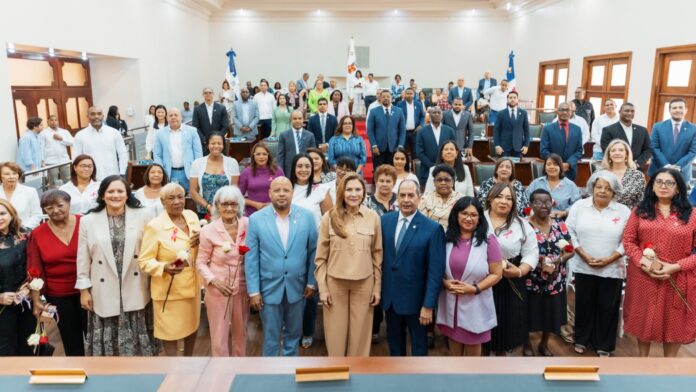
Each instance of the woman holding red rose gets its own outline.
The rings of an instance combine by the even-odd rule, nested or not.
[[[561,220],[551,217],[553,201],[550,193],[543,189],[537,189],[530,194],[530,203],[533,214],[528,220],[534,229],[539,249],[539,262],[535,269],[530,273],[526,281],[528,312],[528,332],[542,332],[542,337],[538,347],[538,353],[542,356],[554,356],[547,346],[551,333],[559,335],[561,326],[567,323],[566,295],[567,261],[573,256],[574,252],[567,227]],[[532,353],[531,345],[528,341],[524,349],[527,355]]]
[[[685,183],[679,170],[662,168],[649,180],[644,198],[630,216],[626,225],[623,244],[629,260],[627,271],[627,284],[624,303],[624,330],[638,339],[639,356],[646,357],[650,354],[651,341],[663,343],[664,357],[676,357],[682,344],[692,343],[696,338],[696,257],[692,250],[696,247],[696,217],[689,202]],[[643,248],[652,248],[653,258],[650,252]]]
[[[244,210],[244,199],[239,189],[235,186],[224,186],[217,191],[213,199],[213,221],[201,229],[199,249],[196,261],[196,268],[207,285],[205,299],[211,337],[212,356],[230,356],[230,351],[235,357],[246,356],[246,328],[249,312],[249,303],[244,268],[244,255],[248,249],[245,244],[245,240],[248,224],[248,218],[243,216]]]

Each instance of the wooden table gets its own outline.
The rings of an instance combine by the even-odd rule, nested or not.
[[[236,374],[293,374],[297,367],[314,367],[338,365],[349,365],[351,374],[388,374],[397,376],[401,374],[488,374],[500,374],[541,375],[545,366],[554,365],[600,366],[600,375],[653,375],[657,376],[678,375],[696,376],[696,358],[595,358],[591,357],[513,358],[480,357],[476,358],[428,357],[415,358],[411,357],[398,358],[384,357],[354,358],[305,357],[287,358],[219,358],[199,357],[195,358],[169,357],[144,358],[108,357],[104,358],[88,357],[16,357],[0,359],[0,386],[4,375],[28,375],[29,369],[42,368],[84,368],[88,375],[101,375],[166,374],[159,391],[228,391]],[[321,390],[320,383],[306,386],[313,390]],[[665,378],[664,391],[672,391],[669,386],[669,378]],[[507,389],[516,390],[511,384]],[[137,385],[133,385],[133,391],[137,391]]]

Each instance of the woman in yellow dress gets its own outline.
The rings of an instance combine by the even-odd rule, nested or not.
[[[178,183],[170,183],[163,187],[160,195],[165,211],[147,224],[143,236],[139,262],[141,269],[151,276],[151,294],[153,303],[154,323],[154,336],[163,341],[166,355],[177,356],[177,342],[184,338],[184,356],[192,356],[200,318],[201,291],[197,271],[194,264],[196,257],[200,224],[197,216],[194,212],[185,209],[185,190]]]

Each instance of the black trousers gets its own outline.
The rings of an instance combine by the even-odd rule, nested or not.
[[[373,317],[373,321],[372,334],[374,335],[379,334],[381,324],[384,318],[384,312],[381,307],[382,306],[378,306],[374,308]]]
[[[419,314],[409,315],[398,315],[391,306],[386,312],[387,335],[390,354],[392,356],[406,356],[406,350],[407,346],[406,342],[407,330],[410,337],[412,356],[427,356],[428,352],[427,341],[427,331],[426,326],[420,324],[419,318]]]
[[[613,278],[605,278],[587,274],[575,273],[575,289],[576,293],[575,304],[576,308],[575,315],[575,343],[587,346],[591,346],[596,350],[611,352],[615,350],[617,330],[618,326],[622,287],[623,279]]]
[[[33,348],[27,344],[27,340],[30,335],[34,333],[37,324],[37,320],[33,315],[31,309],[22,309],[21,305],[7,305],[0,315],[0,356],[33,356]]]
[[[84,341],[87,330],[87,314],[85,310],[81,308],[79,294],[69,296],[63,297],[56,297],[46,296],[48,303],[56,305],[58,312],[59,320],[57,324],[64,348],[66,356],[85,356]]]
[[[306,299],[305,304],[303,315],[303,337],[313,337],[316,329],[317,308],[319,300],[319,296],[316,292],[315,295],[310,298]]]
[[[404,147],[407,152],[410,156],[412,161],[415,156],[414,154],[415,150],[416,134],[415,130],[407,130],[406,133],[405,145]],[[390,164],[392,164],[391,161]]]
[[[392,165],[393,161],[393,157],[394,153],[391,151],[380,151],[379,155],[374,155],[373,153],[373,170],[375,170],[380,166],[385,164]],[[375,180],[374,177],[373,180]]]
[[[272,129],[272,119],[262,119],[264,120],[259,120],[258,124],[259,126],[259,135],[260,135],[262,139],[264,139],[270,136]]]

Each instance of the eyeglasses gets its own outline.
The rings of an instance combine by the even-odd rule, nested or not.
[[[541,207],[543,206],[548,207],[552,207],[553,203],[552,201],[548,201],[544,202],[537,200],[531,203],[534,207]]]
[[[223,202],[219,204],[222,210],[223,209],[229,209],[227,208],[235,209],[239,207],[239,204],[236,202]]]
[[[440,177],[434,179],[434,182],[439,183],[450,183],[452,182],[452,178],[448,177]]]
[[[676,182],[672,180],[659,180],[659,179],[655,181],[655,185],[659,187],[673,188],[676,186]]]
[[[479,218],[479,214],[477,213],[472,213],[460,212],[459,215],[462,218],[466,219],[470,219],[475,220]]]

